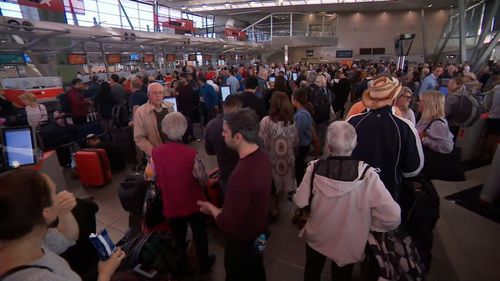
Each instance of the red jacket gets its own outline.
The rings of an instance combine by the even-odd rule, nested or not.
[[[86,116],[88,113],[88,108],[89,104],[84,98],[80,90],[75,88],[71,88],[67,93],[70,101],[71,103],[71,114],[74,116],[79,117]]]
[[[196,154],[196,150],[183,144],[174,142],[169,142],[153,148],[152,154],[158,185],[161,191],[163,204],[163,213],[166,218],[173,218],[187,216],[199,212],[199,208],[196,203],[198,200],[207,201],[201,187],[193,176],[193,167]]]

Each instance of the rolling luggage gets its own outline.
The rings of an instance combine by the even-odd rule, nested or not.
[[[109,161],[105,150],[101,149],[84,149],[76,152],[75,157],[76,167],[79,174],[80,180],[84,187],[93,186],[102,186],[106,184],[111,181],[112,176]]]

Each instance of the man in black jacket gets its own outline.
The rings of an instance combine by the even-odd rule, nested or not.
[[[243,108],[247,107],[253,109],[256,113],[260,120],[266,116],[265,104],[263,100],[256,96],[255,92],[258,86],[258,79],[254,76],[250,76],[245,79],[245,91],[239,95],[243,105]]]

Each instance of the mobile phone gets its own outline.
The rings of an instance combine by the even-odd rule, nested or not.
[[[295,81],[298,79],[298,76],[296,72],[293,72],[292,75],[292,80]]]
[[[133,271],[145,277],[150,279],[155,277],[156,276],[158,272],[155,269],[143,267],[143,265],[141,264],[137,264],[133,269]]]
[[[271,82],[275,82],[275,77],[269,77],[269,81]]]

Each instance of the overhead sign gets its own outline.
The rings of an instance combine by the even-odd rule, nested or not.
[[[185,31],[194,32],[194,25],[193,21],[182,19],[167,18],[165,17],[159,16],[158,19],[159,24],[165,29],[166,28],[172,28],[176,30],[180,30]]]
[[[212,55],[206,54],[203,55],[203,60],[206,61],[211,61],[212,57]]]
[[[144,63],[151,63],[155,61],[155,59],[154,54],[144,54],[143,61],[144,59]]]
[[[225,55],[219,55],[218,58],[220,60],[225,60]]]
[[[246,60],[247,58],[247,56],[245,55],[241,55],[239,56],[240,60]]]
[[[67,54],[67,63],[73,65],[80,65],[85,64],[87,63],[87,59],[85,54]]]
[[[106,60],[108,64],[116,64],[121,63],[121,54],[106,54]]]
[[[229,39],[241,41],[245,41],[247,38],[247,33],[238,29],[230,28],[225,28],[225,35],[227,39]]]
[[[197,57],[196,54],[188,54],[188,61],[197,61]]]
[[[352,58],[353,56],[353,51],[351,50],[337,50],[336,53],[336,58]]]
[[[65,6],[63,0],[45,0],[41,1],[25,0],[18,0],[18,4],[23,6],[27,6],[35,8],[50,10],[54,12],[61,12],[61,13],[65,12]]]
[[[310,49],[306,50],[306,56],[309,57],[313,57],[314,55],[314,50],[313,49]]]
[[[24,53],[0,53],[0,65],[25,65],[26,63]]]
[[[172,62],[176,61],[176,54],[166,54],[166,59],[168,62]]]
[[[400,34],[400,39],[404,39],[406,40],[413,39],[415,38],[415,34],[413,33],[407,33],[405,34]]]

